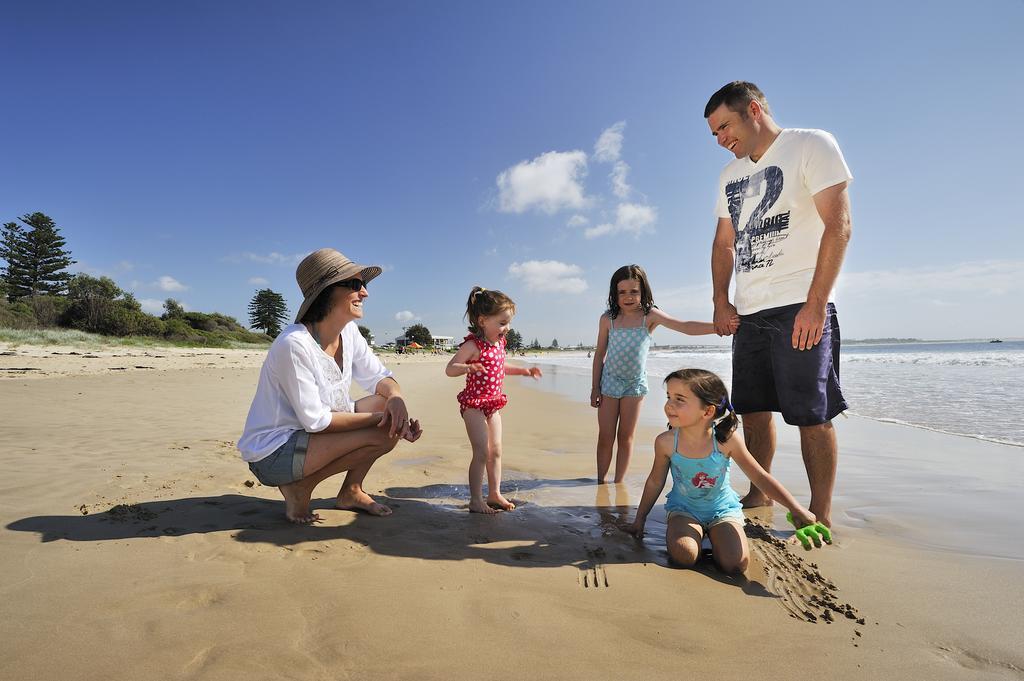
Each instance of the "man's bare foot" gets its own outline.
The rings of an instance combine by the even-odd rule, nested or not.
[[[752,490],[740,500],[742,508],[751,508],[768,507],[773,506],[774,502],[764,494],[758,490]]]
[[[297,524],[309,524],[319,520],[318,514],[312,513],[309,506],[312,491],[308,489],[299,481],[278,487],[286,502],[286,518],[291,522]]]
[[[482,500],[471,500],[469,506],[470,512],[486,514],[495,514],[499,512],[498,509],[492,507]]]
[[[515,510],[515,504],[499,493],[495,495],[488,495],[486,504],[493,508],[496,508],[507,511]]]
[[[388,506],[378,503],[363,490],[360,489],[355,491],[347,490],[342,491],[337,498],[336,503],[336,508],[343,510],[347,510],[362,511],[375,516],[389,516],[394,512]]]

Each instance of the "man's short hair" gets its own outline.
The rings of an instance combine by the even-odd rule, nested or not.
[[[729,110],[740,114],[746,119],[746,111],[750,102],[756,100],[767,114],[772,114],[763,92],[754,84],[746,81],[733,81],[716,91],[709,100],[704,111],[704,117],[707,118],[724,103]]]

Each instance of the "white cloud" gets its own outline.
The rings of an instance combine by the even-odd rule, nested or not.
[[[250,285],[264,286],[269,285],[270,282],[266,279],[262,277],[252,277],[247,280]]]
[[[252,262],[261,264],[278,265],[297,265],[308,254],[296,254],[290,255],[273,252],[265,255],[248,252],[244,252],[239,254],[233,254],[223,257],[225,261],[238,263],[239,262]]]
[[[595,144],[594,151],[594,156],[597,161],[602,162],[613,162],[619,160],[623,142],[623,132],[626,125],[626,121],[620,121],[611,126],[603,131]]]
[[[585,216],[579,214],[575,214],[566,223],[568,227],[572,228],[576,228],[580,227],[585,226],[589,223],[589,219]]]
[[[144,298],[142,299],[137,299],[143,311],[149,314],[156,315],[160,315],[164,312],[163,307],[164,301],[162,300]]]
[[[421,318],[411,311],[407,310],[403,310],[395,314],[395,320],[402,323],[417,320]]]
[[[987,261],[972,261],[941,267],[906,268],[857,272],[844,272],[839,279],[843,295],[874,295],[878,293],[925,294],[932,304],[943,302],[933,296],[940,294],[959,294],[966,293],[990,296],[1021,295],[1024,291],[1020,274],[1024,269],[1024,260],[991,260]]]
[[[632,190],[626,179],[630,169],[629,165],[622,161],[617,161],[610,176],[613,192],[619,199],[627,199]]]
[[[153,284],[162,291],[170,292],[174,292],[188,290],[188,287],[179,282],[171,276],[163,275]]]
[[[587,158],[584,152],[577,150],[568,152],[548,152],[530,161],[524,161],[500,173],[496,180],[499,190],[499,209],[503,212],[521,213],[532,208],[551,214],[563,209],[581,209],[588,203],[581,182],[587,171]]]
[[[583,270],[578,266],[551,260],[540,261],[533,260],[511,264],[508,269],[509,274],[525,283],[528,290],[576,294],[581,293],[587,289],[587,282],[579,276]]]
[[[586,238],[590,239],[609,234],[623,232],[630,233],[636,236],[644,233],[653,231],[653,225],[657,219],[657,210],[651,206],[629,203],[621,203],[617,208],[615,223],[604,223],[594,227],[586,229],[584,233]]]

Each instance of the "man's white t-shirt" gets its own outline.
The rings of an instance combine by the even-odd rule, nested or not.
[[[736,274],[735,305],[739,314],[744,315],[770,308],[805,302],[815,270],[824,225],[815,207],[813,195],[825,189],[853,178],[834,137],[829,132],[807,129],[783,129],[757,163],[747,157],[730,162],[720,175],[716,214],[718,218],[731,219],[735,234],[735,268]]]
[[[392,374],[374,354],[353,320],[341,330],[342,365],[328,357],[303,324],[294,324],[285,328],[272,344],[261,370],[257,388],[238,447],[244,461],[255,462],[267,457],[287,441],[294,431],[303,430],[312,433],[322,431],[330,424],[332,411],[354,412],[354,404],[348,392],[353,378],[366,392],[373,392],[378,382]]]

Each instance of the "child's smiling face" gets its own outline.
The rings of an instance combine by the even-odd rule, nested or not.
[[[696,396],[685,381],[678,379],[670,379],[666,385],[666,401],[664,410],[670,426],[681,428],[698,424],[705,420],[709,421],[715,415],[715,407],[706,404]]]
[[[493,315],[482,315],[478,318],[477,325],[485,339],[491,343],[496,343],[498,339],[506,335],[510,327],[510,323],[513,316],[510,310],[503,310]]]
[[[617,291],[617,298],[620,309],[624,311],[631,312],[640,308],[642,290],[640,282],[636,279],[626,279],[619,282],[616,287]]]

